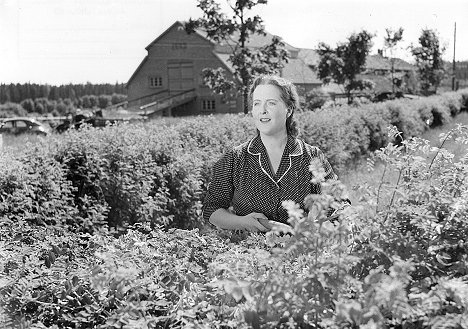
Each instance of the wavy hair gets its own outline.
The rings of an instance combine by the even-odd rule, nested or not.
[[[298,110],[300,105],[299,101],[299,97],[295,85],[290,81],[281,77],[273,75],[260,75],[255,78],[252,83],[249,90],[249,107],[252,108],[253,98],[253,93],[257,86],[262,85],[272,85],[278,87],[280,91],[281,100],[285,103],[287,107],[291,112],[289,116],[286,120],[286,126],[287,134],[293,137],[297,137],[299,134],[299,129],[296,121],[294,118],[294,113],[297,108]]]

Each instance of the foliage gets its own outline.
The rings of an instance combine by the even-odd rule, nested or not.
[[[305,109],[312,110],[314,110],[322,107],[327,101],[330,97],[329,94],[322,89],[320,88],[314,88],[306,94],[305,99]]]
[[[0,117],[5,117],[5,118],[9,117],[20,116],[26,116],[27,114],[26,110],[20,105],[15,103],[8,102],[4,104],[0,104]]]
[[[273,328],[463,328],[468,318],[467,252],[468,190],[468,155],[455,160],[443,146],[449,140],[468,145],[468,127],[460,126],[442,136],[437,148],[418,138],[401,140],[401,133],[393,127],[388,133],[388,144],[376,152],[369,162],[370,170],[378,159],[385,167],[384,175],[375,190],[363,185],[357,189],[361,202],[345,209],[334,223],[326,219],[326,209],[347,193],[341,182],[324,183],[321,171],[312,164],[311,169],[317,182],[322,181],[324,194],[308,196],[305,200],[309,211],[306,215],[294,203],[284,202],[290,216],[291,230],[287,232],[272,231],[264,235],[238,232],[162,229],[144,224],[135,224],[124,234],[114,238],[104,230],[93,235],[71,232],[55,226],[36,226],[18,216],[14,224],[0,217],[0,318],[5,328]],[[396,181],[389,181],[391,172],[397,172]]]
[[[103,95],[126,94],[125,84],[121,83],[111,84],[93,84],[89,83],[83,84],[69,84],[57,86],[45,84],[46,85],[32,83],[18,84],[20,83],[0,84],[0,104],[7,102],[20,103],[24,100],[31,99],[34,101],[38,98],[44,98],[50,100],[50,101],[69,98],[73,102],[85,95]],[[117,104],[118,102],[112,103]]]
[[[51,100],[43,97],[34,99],[25,99],[19,104],[8,102],[4,104],[0,104],[0,117],[27,116],[37,116],[50,114],[54,116],[63,116],[75,112],[77,108],[94,109],[98,108],[103,109],[109,106],[121,103],[126,100],[126,95],[118,94],[114,94],[112,95],[101,95],[97,96],[91,95],[86,95],[77,98],[73,101],[68,98],[55,100]]]
[[[148,223],[153,227],[190,229],[204,226],[200,210],[211,176],[211,170],[214,163],[223,153],[253,137],[255,133],[249,117],[242,115],[226,115],[160,120],[146,123],[114,125],[98,129],[88,127],[78,130],[71,130],[61,135],[54,135],[34,145],[4,153],[5,168],[16,168],[10,163],[21,163],[17,170],[3,170],[0,174],[0,182],[6,182],[4,186],[16,186],[9,199],[0,200],[6,218],[23,218],[25,211],[35,214],[33,222],[50,222],[49,215],[53,214],[54,221],[63,225],[69,230],[90,233],[106,228],[117,234],[121,234],[129,227],[138,223]],[[301,133],[300,137],[310,144],[318,146],[326,155],[338,175],[364,157],[386,145],[390,140],[386,131],[387,126],[394,125],[401,131],[404,138],[416,137],[431,127],[448,122],[467,105],[468,93],[462,91],[416,100],[399,100],[356,106],[324,107],[315,111],[297,112],[297,120]],[[59,199],[63,200],[55,208],[49,205]],[[39,196],[45,200],[39,202]]]
[[[440,44],[439,38],[436,32],[430,29],[423,29],[419,38],[419,45],[412,47],[412,53],[415,58],[418,70],[422,93],[426,95],[431,92],[436,92],[439,85],[444,76],[444,66],[442,56],[446,48]]]
[[[359,73],[363,72],[367,57],[372,46],[371,42],[373,35],[364,30],[358,33],[355,33],[348,37],[347,42],[339,43],[335,49],[322,42],[318,44],[317,52],[320,57],[318,68],[318,75],[326,84],[332,81],[338,84],[344,85],[348,100],[348,104],[352,102],[352,92],[358,90],[371,89],[372,85],[370,81],[357,79]]]
[[[191,33],[198,29],[205,32],[208,39],[216,43],[224,43],[229,49],[229,60],[233,68],[233,77],[227,76],[221,68],[204,68],[203,73],[204,83],[218,94],[225,94],[236,89],[243,96],[244,112],[248,114],[248,90],[253,76],[260,74],[277,73],[288,59],[288,54],[285,48],[285,43],[275,36],[264,45],[257,48],[249,47],[249,40],[257,35],[265,37],[267,35],[262,24],[262,18],[258,15],[249,18],[248,12],[258,5],[266,4],[268,0],[245,0],[232,3],[228,2],[233,15],[229,17],[221,12],[219,4],[214,0],[198,0],[198,6],[203,12],[203,16],[195,20],[191,19],[185,25],[187,32]]]

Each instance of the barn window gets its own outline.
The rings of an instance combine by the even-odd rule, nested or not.
[[[162,87],[162,77],[158,76],[154,77],[149,77],[149,86],[152,88]]]
[[[216,110],[216,105],[215,100],[209,99],[205,99],[203,100],[202,101],[202,112],[214,112],[215,108]]]

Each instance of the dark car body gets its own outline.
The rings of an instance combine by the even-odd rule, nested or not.
[[[45,126],[34,119],[30,118],[5,118],[0,120],[0,134],[9,134],[16,135],[28,133],[31,134],[41,135],[45,136],[49,134],[49,129]]]

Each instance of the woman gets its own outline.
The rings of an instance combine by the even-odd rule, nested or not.
[[[243,229],[256,232],[267,232],[273,222],[287,224],[288,216],[287,211],[282,206],[283,201],[292,200],[304,207],[303,201],[306,196],[313,193],[318,195],[321,191],[320,185],[311,183],[312,175],[309,168],[312,159],[319,159],[325,171],[325,180],[338,179],[322,152],[316,147],[311,146],[296,138],[298,131],[294,116],[295,110],[299,108],[299,98],[295,87],[291,82],[276,76],[259,76],[254,81],[250,89],[249,97],[251,112],[258,134],[255,138],[234,148],[223,156],[213,167],[213,174],[203,206],[204,218],[221,229]],[[234,214],[227,209],[232,205]]]

